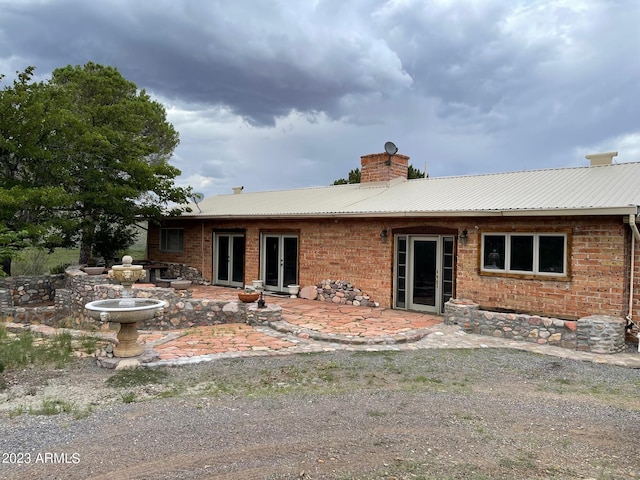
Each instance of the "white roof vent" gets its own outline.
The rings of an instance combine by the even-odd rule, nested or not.
[[[585,158],[591,162],[589,166],[594,166],[611,165],[613,162],[613,157],[616,157],[618,154],[617,150],[616,152],[611,152],[594,154],[586,155]]]
[[[245,186],[239,186],[235,187],[232,187],[233,193],[235,194],[239,194],[243,191],[244,187]]]

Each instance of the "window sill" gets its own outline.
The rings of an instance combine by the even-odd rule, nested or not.
[[[571,281],[571,275],[555,275],[533,274],[526,274],[503,272],[493,272],[485,270],[481,270],[477,273],[481,276],[490,277],[510,278],[527,280],[550,281],[567,282]]]

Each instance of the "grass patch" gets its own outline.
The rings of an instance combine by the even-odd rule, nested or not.
[[[29,407],[29,414],[34,415],[43,415],[45,416],[56,415],[60,413],[73,413],[76,409],[75,404],[67,401],[54,399],[43,399],[40,407],[37,408],[33,407]]]
[[[99,339],[91,335],[85,335],[79,340],[79,344],[82,351],[88,354],[93,354],[97,350],[99,343]]]
[[[37,338],[30,332],[24,332],[16,336],[9,335],[5,327],[0,325],[0,362],[7,370],[12,369],[22,368],[32,364],[39,364],[43,365],[52,364],[60,368],[73,359],[73,347],[71,334],[64,332],[47,339]]]
[[[18,417],[26,413],[30,415],[50,416],[64,413],[73,415],[73,418],[77,420],[88,417],[92,412],[92,408],[90,405],[85,408],[81,408],[74,403],[63,400],[56,399],[44,398],[39,407],[31,407],[19,406],[9,411],[8,415],[10,419]]]
[[[128,392],[123,394],[122,395],[122,402],[126,404],[135,402],[137,397],[136,398],[136,394],[133,392]]]
[[[369,411],[365,414],[370,417],[383,417],[388,415],[388,413],[386,412],[375,410],[371,410],[373,411]]]
[[[163,383],[168,377],[168,373],[164,370],[158,369],[139,368],[137,369],[128,369],[119,371],[107,379],[106,382],[109,386],[120,388],[129,388],[143,385]]]

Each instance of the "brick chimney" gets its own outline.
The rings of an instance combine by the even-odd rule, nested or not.
[[[400,154],[396,154],[389,158],[389,154],[385,153],[378,153],[361,156],[361,183],[380,182],[386,182],[400,177],[406,179],[408,174],[408,164],[410,157]]]

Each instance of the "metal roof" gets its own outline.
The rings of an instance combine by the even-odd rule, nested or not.
[[[479,216],[504,215],[539,215],[636,214],[640,203],[640,162],[604,165],[450,177],[442,177],[411,180],[396,179],[389,182],[342,185],[274,191],[217,195],[205,199],[197,205],[191,204],[192,212],[184,215],[202,218],[274,217],[343,216],[459,216],[472,214]]]

